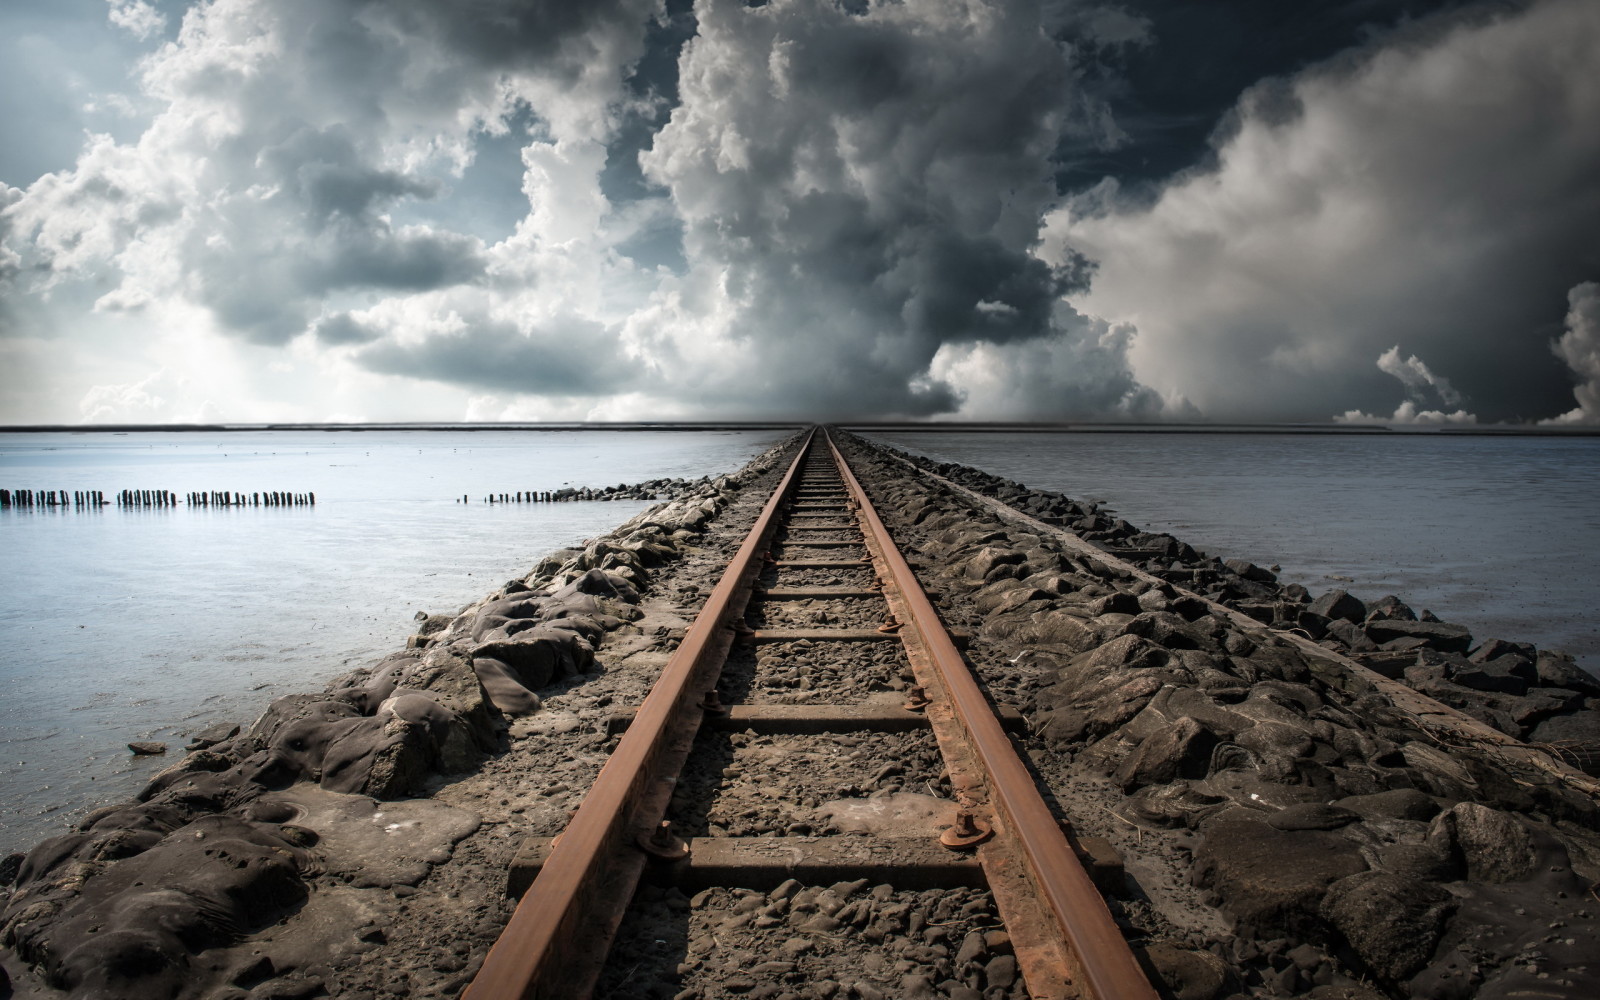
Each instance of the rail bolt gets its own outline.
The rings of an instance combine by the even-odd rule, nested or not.
[[[903,625],[890,613],[885,619],[882,625],[878,627],[877,631],[881,633],[890,634],[898,632]]]
[[[902,708],[908,711],[920,711],[926,708],[929,703],[924,687],[914,686],[907,690],[908,697]]]
[[[974,846],[992,836],[992,830],[989,825],[976,817],[969,811],[963,809],[957,813],[954,824],[941,833],[939,842],[948,848],[961,849]]]
[[[721,701],[717,690],[713,688],[705,693],[699,704],[700,709],[705,713],[718,715],[727,713],[727,708]]]
[[[639,834],[635,842],[645,852],[658,859],[670,861],[680,860],[689,856],[689,848],[687,842],[675,836],[671,830],[671,822],[663,819],[653,831]]]

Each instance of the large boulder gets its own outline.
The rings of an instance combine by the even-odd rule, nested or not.
[[[1367,617],[1367,608],[1361,601],[1345,591],[1336,589],[1327,592],[1310,604],[1306,610],[1329,619],[1339,619],[1355,624],[1361,624]]]
[[[1219,742],[1218,737],[1193,718],[1183,716],[1169,726],[1142,741],[1137,748],[1117,769],[1115,777],[1126,793],[1147,785],[1168,783],[1178,778],[1200,778],[1206,775],[1212,752]]]
[[[208,816],[175,830],[138,855],[117,862],[90,880],[73,874],[53,883],[32,883],[16,894],[0,919],[0,940],[41,971],[47,984],[85,999],[177,996],[185,984],[190,958],[204,949],[232,943],[241,935],[275,922],[305,899],[308,891],[299,873],[308,860],[304,851],[271,826],[222,816]]]
[[[1530,876],[1537,866],[1537,855],[1528,829],[1512,815],[1472,802],[1460,802],[1433,820],[1433,829],[1447,831],[1470,880],[1483,882],[1500,883],[1522,880]]]
[[[1365,627],[1367,636],[1380,645],[1399,639],[1418,639],[1431,648],[1444,652],[1465,654],[1471,647],[1472,643],[1470,632],[1466,627],[1449,623],[1434,621],[1407,621],[1399,619],[1370,620]]]
[[[1321,904],[1327,888],[1338,880],[1368,870],[1356,845],[1336,832],[1316,831],[1278,831],[1263,821],[1219,818],[1203,826],[1204,839],[1195,856],[1197,879],[1217,892],[1221,909],[1235,921],[1239,933],[1258,937],[1299,936],[1317,933],[1322,925]]]
[[[1453,895],[1439,886],[1386,872],[1368,871],[1342,878],[1330,887],[1322,904],[1322,913],[1350,944],[1354,951],[1378,977],[1393,982],[1409,977],[1427,963],[1455,906]]]

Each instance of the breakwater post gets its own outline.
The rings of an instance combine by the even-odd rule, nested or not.
[[[301,493],[282,491],[244,493],[229,491],[194,491],[181,495],[169,490],[127,489],[119,491],[109,500],[104,492],[96,490],[54,490],[0,489],[0,509],[70,508],[81,510],[113,505],[127,509],[163,509],[183,506],[203,508],[216,507],[285,507],[314,506],[317,500],[314,491]]]

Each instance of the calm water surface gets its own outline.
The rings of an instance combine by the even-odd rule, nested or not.
[[[1569,651],[1592,673],[1600,671],[1600,438],[1148,433],[1011,433],[908,432],[871,435],[912,452],[973,466],[1036,487],[1106,503],[1133,524],[1172,534],[1210,554],[1281,565],[1281,580],[1302,583],[1315,594],[1339,586],[1368,601],[1390,593],[1470,628],[1478,639],[1494,636]]]
[[[729,472],[784,436],[777,432],[436,431],[308,432],[0,434],[0,488],[41,490],[203,490],[316,492],[316,507],[227,509],[0,511],[0,547],[5,567],[0,598],[0,853],[25,849],[93,806],[126,799],[155,771],[174,761],[187,735],[216,721],[249,724],[274,696],[319,689],[330,678],[402,647],[417,611],[450,612],[530,569],[545,553],[607,531],[651,503],[631,501],[491,506],[476,501],[487,493],[604,485]],[[132,759],[124,744],[146,738],[170,743],[168,758]]]

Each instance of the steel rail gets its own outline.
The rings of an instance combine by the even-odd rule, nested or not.
[[[1039,900],[1065,940],[1074,983],[1096,1000],[1155,1000],[1157,994],[1139,966],[1098,890],[1072,849],[938,615],[830,434],[827,443],[855,502],[866,535],[876,540],[886,567],[915,624],[952,709],[988,781],[991,802],[1002,822],[996,833],[1011,837],[1026,865]]]
[[[677,745],[684,753],[703,714],[698,701],[711,688],[731,642],[730,617],[741,614],[776,524],[777,513],[797,481],[816,437],[810,431],[788,470],[622,737],[466,991],[462,1000],[565,1000],[588,995],[647,857],[633,842],[641,833],[648,834],[661,819],[677,770],[662,775],[659,763]]]

